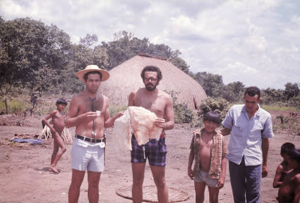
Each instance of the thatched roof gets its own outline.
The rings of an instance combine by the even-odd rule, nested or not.
[[[160,58],[156,58],[143,55],[137,55],[109,71],[110,73],[110,78],[106,81],[101,84],[100,89],[101,93],[107,96],[110,100],[110,104],[126,106],[128,105],[128,97],[131,91],[145,86],[140,75],[143,68],[148,65],[154,65],[160,68],[162,72],[163,77],[158,86],[157,87],[161,90],[169,92],[173,91],[178,93],[177,96],[178,102],[182,103],[186,103],[190,109],[195,109],[195,102],[198,107],[202,100],[206,99],[207,97],[205,92],[199,83],[168,61]]]

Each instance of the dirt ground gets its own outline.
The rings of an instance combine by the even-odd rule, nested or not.
[[[72,145],[67,145],[67,151],[58,164],[59,174],[55,174],[48,172],[53,145],[52,140],[48,140],[41,145],[17,144],[10,143],[10,139],[16,134],[40,135],[42,130],[41,123],[41,117],[29,117],[19,122],[18,126],[3,126],[3,121],[8,117],[2,114],[0,122],[0,203],[32,203],[67,202],[68,192],[71,178],[70,155]],[[166,178],[168,186],[188,193],[191,196],[184,203],[190,203],[194,202],[194,190],[193,183],[187,175],[187,167],[189,151],[189,146],[193,130],[187,125],[182,125],[176,124],[175,129],[167,131],[167,136],[166,140],[168,152],[167,157]],[[132,183],[132,176],[129,151],[127,154],[117,153],[114,149],[111,136],[112,128],[106,130],[107,136],[106,161],[106,167],[101,176],[100,187],[100,202],[115,203],[126,203],[132,201],[116,195],[116,189],[122,186],[130,186]],[[262,180],[262,202],[267,203],[276,202],[277,190],[272,187],[272,183],[276,168],[282,159],[279,154],[281,145],[285,142],[292,142],[299,148],[300,135],[292,135],[285,132],[276,132],[274,138],[270,139],[270,147],[268,163],[269,175]],[[221,203],[233,203],[229,174],[227,168],[226,175],[226,182],[224,188],[220,190],[219,199]],[[81,187],[80,202],[88,202],[87,195],[87,182],[86,177]],[[147,163],[145,175],[144,185],[154,185],[149,166]],[[208,203],[208,192],[206,188],[205,202]],[[69,129],[74,137],[74,128]],[[227,136],[225,141],[229,142],[229,136]]]

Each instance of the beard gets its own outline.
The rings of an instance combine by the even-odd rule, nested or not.
[[[151,91],[155,90],[157,85],[154,85],[150,83],[146,85],[146,89],[149,91]]]

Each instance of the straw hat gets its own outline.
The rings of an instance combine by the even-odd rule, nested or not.
[[[84,82],[85,82],[84,77],[85,74],[89,72],[96,71],[101,73],[102,77],[101,81],[103,81],[107,80],[110,76],[109,72],[99,68],[97,65],[88,65],[85,69],[80,71],[76,73],[76,77],[77,77]]]

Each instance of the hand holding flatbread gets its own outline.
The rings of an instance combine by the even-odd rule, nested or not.
[[[132,128],[134,134],[137,141],[138,145],[142,145],[147,143],[151,139],[159,139],[162,132],[162,127],[165,122],[165,119],[158,119],[156,115],[152,112],[142,107],[129,106],[124,113],[124,115],[116,119],[114,126],[114,130],[113,134],[115,139],[115,143],[120,145],[118,146],[122,148],[125,146],[131,150],[132,150],[131,141],[131,134],[130,129]]]

